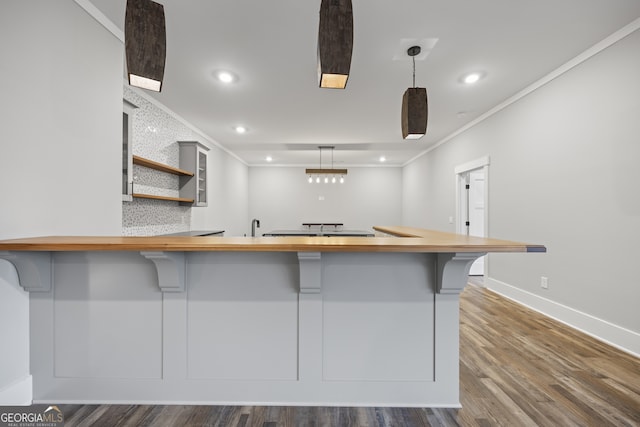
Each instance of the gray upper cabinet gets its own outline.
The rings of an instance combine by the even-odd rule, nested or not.
[[[209,148],[197,141],[178,141],[180,153],[180,168],[194,172],[194,176],[180,176],[180,198],[194,199],[193,207],[204,207],[208,205],[207,184],[207,154]]]

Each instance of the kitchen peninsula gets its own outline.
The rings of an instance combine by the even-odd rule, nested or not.
[[[21,286],[30,292],[31,358],[34,402],[58,402],[323,405],[459,407],[458,336],[459,294],[467,283],[468,269],[474,260],[488,252],[545,252],[544,246],[403,227],[373,227],[386,237],[172,237],[45,237],[0,241],[0,257],[15,265]]]

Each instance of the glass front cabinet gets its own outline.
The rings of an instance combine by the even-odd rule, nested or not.
[[[137,107],[125,100],[123,100],[123,117],[122,140],[122,201],[131,201],[133,192],[133,183],[132,172],[133,168],[132,163],[132,157],[133,135],[132,130],[135,110]]]
[[[193,207],[204,207],[208,205],[207,182],[207,154],[209,148],[197,141],[178,141],[179,146],[180,168],[186,170],[195,172],[193,176],[180,176],[180,197],[194,200]]]

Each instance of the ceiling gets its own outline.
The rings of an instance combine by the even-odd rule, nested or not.
[[[146,92],[250,165],[267,165],[266,156],[273,158],[271,164],[317,167],[320,145],[335,145],[334,160],[335,165],[379,165],[379,157],[385,156],[387,165],[401,165],[544,76],[640,16],[640,0],[353,0],[354,22],[354,43],[350,75],[346,90],[317,88],[317,37],[320,0],[188,0],[156,0],[164,5],[167,31],[167,58],[162,93]],[[402,93],[412,85],[412,62],[405,49],[416,43],[424,48],[416,63],[416,86],[428,88],[429,116],[427,135],[419,140],[405,141],[401,137],[400,116]],[[123,28],[126,0],[89,0],[119,28]],[[237,76],[235,83],[223,85],[215,76],[217,70],[228,70]],[[475,85],[466,85],[459,79],[468,72],[480,72],[484,75]],[[239,135],[233,128],[241,124],[249,131]]]

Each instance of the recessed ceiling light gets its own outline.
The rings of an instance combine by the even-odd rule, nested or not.
[[[237,133],[242,134],[247,132],[247,128],[244,126],[239,125],[234,128]]]
[[[231,72],[225,71],[219,71],[215,73],[218,80],[224,83],[230,83],[235,82],[236,78]]]
[[[385,156],[381,156],[379,159],[380,162],[386,162],[386,158]]]
[[[477,83],[484,75],[480,72],[472,72],[474,73],[469,73],[463,76],[461,79],[462,82],[469,85]]]
[[[270,156],[267,156],[265,160],[268,162],[270,162],[274,159]]]
[[[464,82],[468,84],[472,84],[477,82],[480,78],[480,75],[476,73],[473,73],[468,75],[464,78]]]

